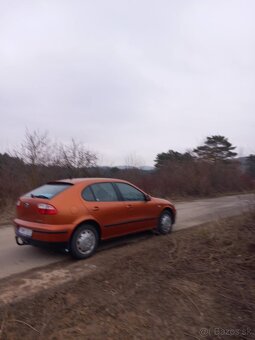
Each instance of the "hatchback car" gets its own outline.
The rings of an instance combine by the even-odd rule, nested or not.
[[[20,197],[17,203],[17,212],[14,220],[16,242],[20,245],[50,246],[62,248],[70,252],[73,257],[80,259],[89,257],[94,253],[98,245],[99,241],[151,229],[160,234],[166,234],[170,232],[175,221],[176,210],[173,204],[166,200],[152,197],[127,181],[117,179],[83,178],[81,179],[72,179],[50,182]]]

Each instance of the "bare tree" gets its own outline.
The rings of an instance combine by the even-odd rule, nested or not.
[[[39,174],[38,173],[40,165],[49,165],[52,160],[52,145],[47,132],[43,132],[36,130],[30,132],[27,128],[24,139],[20,146],[14,151],[14,155],[24,161],[24,163],[30,166],[31,177],[31,184],[34,185],[38,184]]]
[[[41,132],[37,130],[31,131],[30,132],[27,128],[24,140],[21,144],[19,148],[14,153],[26,163],[33,166],[38,165],[46,165],[50,163],[51,159],[51,143],[47,132]]]
[[[137,168],[141,167],[144,163],[144,162],[143,158],[139,156],[135,153],[131,153],[127,155],[125,159],[125,166],[128,168]]]
[[[58,150],[58,163],[59,165],[68,169],[69,175],[70,177],[79,176],[84,172],[84,168],[92,167],[97,165],[97,155],[85,148],[83,144],[72,139],[70,144],[60,144]]]

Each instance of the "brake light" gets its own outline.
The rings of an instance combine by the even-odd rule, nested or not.
[[[40,203],[37,205],[39,213],[45,215],[53,215],[57,214],[57,209],[53,206],[49,204]]]
[[[21,203],[21,201],[19,199],[16,203],[16,206],[19,207],[20,207]]]

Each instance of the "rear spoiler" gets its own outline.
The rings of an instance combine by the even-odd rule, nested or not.
[[[73,183],[66,181],[49,181],[51,182],[47,182],[46,184],[63,185],[63,184],[66,185],[75,185]]]

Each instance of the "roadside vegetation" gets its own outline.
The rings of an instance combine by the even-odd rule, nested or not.
[[[125,179],[131,181],[152,195],[171,198],[204,197],[227,193],[235,193],[253,190],[255,177],[255,154],[243,159],[238,159],[235,151],[236,147],[231,144],[225,136],[213,136],[207,137],[204,143],[193,150],[182,153],[172,150],[158,154],[155,159],[155,169],[147,171],[137,167],[129,158],[127,166],[123,168],[113,167],[98,167],[98,154],[89,150],[81,143],[73,139],[68,143],[56,143],[45,133],[38,131],[26,131],[23,142],[13,150],[0,155],[0,207],[12,206],[19,195],[48,181],[52,180],[75,177],[111,177]]]
[[[106,253],[102,252],[88,262],[96,266],[96,270],[90,275],[75,280],[75,273],[72,282],[47,290],[47,287],[39,293],[26,298],[25,305],[23,301],[0,308],[0,339],[7,339],[84,339],[235,339],[254,339],[255,290],[254,286],[255,258],[255,213],[245,215],[176,232],[166,237],[156,237],[114,249]]]

